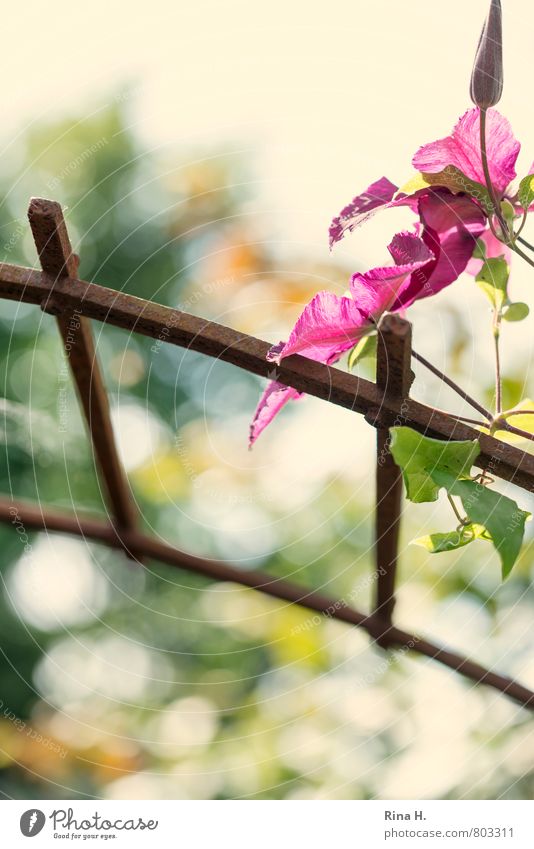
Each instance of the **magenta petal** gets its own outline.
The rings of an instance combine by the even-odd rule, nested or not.
[[[422,173],[438,173],[450,165],[454,166],[468,177],[485,185],[485,181],[480,152],[480,112],[477,107],[467,111],[460,119],[454,128],[450,136],[425,145],[418,150],[413,159],[413,166]],[[487,113],[487,149],[489,168],[492,182],[501,195],[516,175],[515,166],[520,149],[520,143],[514,138],[510,124],[497,110],[489,109]]]
[[[361,194],[355,197],[340,213],[332,222],[329,229],[329,239],[330,247],[342,239],[346,232],[350,232],[370,218],[377,210],[390,202],[397,191],[397,187],[386,178],[383,177],[370,186]]]
[[[418,267],[434,258],[431,252],[417,233],[406,232],[402,232],[395,235],[388,247],[388,249],[397,267],[398,272],[402,269],[415,266]]]
[[[290,387],[288,387],[276,381],[271,381],[263,393],[261,397],[252,422],[250,427],[249,446],[252,446],[262,432],[284,406],[291,400],[298,399],[303,394]]]
[[[271,350],[268,358],[278,363],[284,357],[297,353],[312,359],[329,364],[339,357],[343,352],[354,346],[367,327],[367,320],[351,298],[337,296],[327,290],[317,294],[305,308],[296,323],[287,342],[283,347],[277,346]]]
[[[434,260],[434,254],[418,236],[407,232],[396,234],[388,248],[396,264],[392,266],[381,267],[373,269],[363,274],[357,273],[353,275],[351,282],[351,293],[354,300],[360,310],[371,318],[374,322],[378,321],[383,312],[390,309],[413,274]]]
[[[270,349],[267,359],[279,363],[282,358],[297,353],[319,362],[330,364],[338,360],[341,354],[353,346],[369,326],[365,316],[359,311],[351,298],[337,296],[326,291],[317,294],[305,308],[296,323],[286,344],[280,343]],[[252,445],[261,433],[288,401],[301,397],[302,393],[273,380],[262,395],[250,429],[250,445]]]
[[[453,194],[446,190],[431,191],[419,200],[420,217],[424,227],[422,238],[434,255],[435,259],[412,275],[408,284],[400,294],[393,307],[394,310],[409,307],[415,300],[433,295],[457,279],[466,268],[476,246],[476,239],[483,233],[486,226],[486,218],[481,209],[466,196]]]

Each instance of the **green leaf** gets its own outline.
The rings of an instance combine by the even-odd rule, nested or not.
[[[482,184],[470,179],[459,169],[449,164],[442,172],[431,174],[424,172],[422,175],[424,180],[431,185],[447,187],[453,194],[465,193],[475,200],[482,206],[486,213],[491,214],[493,209],[492,203],[487,188]]]
[[[352,371],[357,364],[364,359],[373,357],[376,355],[377,343],[377,334],[372,334],[366,336],[357,343],[353,349],[349,352],[348,363],[349,370]]]
[[[486,246],[483,240],[479,238],[476,241],[475,248],[473,254],[473,259],[478,259],[485,260],[487,255],[486,250]]]
[[[477,283],[487,296],[495,309],[500,310],[509,302],[507,290],[509,275],[509,267],[503,256],[494,258],[486,259],[480,271],[475,278]]]
[[[483,525],[473,524],[468,524],[455,531],[447,533],[436,533],[413,540],[413,543],[424,548],[431,553],[441,553],[455,550],[467,545],[476,539],[483,538],[488,538],[486,529]]]
[[[458,480],[447,471],[436,470],[433,474],[434,482],[446,488],[449,494],[460,497],[465,512],[470,522],[482,525],[486,528],[501,559],[503,581],[510,573],[520,552],[524,534],[525,523],[531,514],[520,509],[515,501],[475,481],[469,480]]]
[[[509,305],[503,312],[503,317],[505,320],[514,322],[524,320],[529,314],[529,308],[527,304],[522,302],[517,302]]]
[[[521,206],[526,211],[534,200],[534,175],[530,174],[523,178],[520,183],[518,194],[518,199]]]
[[[513,232],[513,227],[516,213],[514,207],[510,201],[505,198],[501,203],[501,211],[505,221],[507,224],[510,232]]]
[[[437,471],[446,472],[455,478],[469,473],[472,465],[480,452],[478,441],[445,442],[424,436],[409,427],[395,427],[390,429],[391,439],[390,450],[395,461],[401,469],[406,487],[408,499],[415,503],[437,500],[441,484],[436,484],[432,474]]]

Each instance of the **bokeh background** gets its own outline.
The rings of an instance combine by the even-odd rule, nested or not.
[[[152,3],[144,9],[96,0],[89,8],[58,1],[53,8],[34,1],[8,7],[3,24],[4,101],[0,163],[0,257],[5,261],[37,265],[25,212],[31,194],[62,202],[83,278],[195,313],[274,342],[284,338],[305,302],[321,288],[343,293],[350,273],[385,261],[388,238],[411,219],[405,210],[385,213],[329,254],[326,236],[329,220],[352,196],[384,173],[401,185],[412,176],[411,157],[419,145],[445,134],[468,105],[468,77],[486,3],[340,0],[335,6],[305,2]],[[152,562],[140,569],[105,547],[57,535],[23,534],[3,525],[0,529],[0,792],[4,798],[155,798],[190,799],[532,798],[534,739],[531,715],[499,694],[476,687],[423,658],[382,654],[362,633],[331,621],[310,625],[310,614],[235,586],[215,584]],[[308,398],[288,408],[248,452],[247,429],[263,382],[222,363],[95,324],[97,347],[110,395],[121,454],[146,528],[181,548],[277,574],[367,607],[372,594],[373,431],[357,415]],[[4,301],[0,303],[1,492],[68,509],[105,512],[92,457],[53,321],[36,308]],[[397,620],[534,686],[531,530],[513,576],[501,586],[497,556],[481,541],[456,554],[432,556],[408,543],[425,532],[450,529],[450,511],[442,503],[405,507]],[[484,297],[467,275],[445,292],[411,310],[416,347],[481,399],[492,402],[491,322]],[[528,2],[505,2],[506,89],[502,105],[523,145],[519,173],[526,174],[534,155],[534,125],[524,64],[534,37],[534,14]],[[506,405],[532,395],[532,318],[503,334]],[[417,368],[414,397],[457,412],[464,411],[456,396]],[[534,304],[532,270],[517,266],[512,277],[513,298]],[[515,492],[521,507],[532,508],[527,492]],[[372,377],[373,362],[365,362],[360,373]]]

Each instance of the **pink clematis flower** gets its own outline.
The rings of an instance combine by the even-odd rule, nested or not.
[[[480,149],[480,110],[476,108],[469,110],[459,119],[450,136],[422,146],[413,157],[413,164],[427,183],[411,194],[400,192],[397,186],[383,176],[348,204],[332,222],[329,233],[331,247],[382,209],[405,206],[417,215],[416,234],[398,233],[389,246],[395,265],[353,275],[349,297],[340,297],[328,292],[319,292],[303,311],[287,341],[271,349],[267,359],[277,363],[284,357],[297,353],[327,364],[333,364],[375,326],[383,312],[405,309],[419,299],[433,295],[452,283],[466,270],[477,274],[482,261],[472,258],[479,238],[485,243],[487,256],[509,255],[508,249],[494,237],[489,227],[488,212],[472,183],[485,184]],[[487,150],[490,173],[497,198],[502,201],[516,175],[515,166],[520,147],[513,135],[509,122],[493,108],[487,111]],[[274,380],[262,395],[250,431],[250,445],[289,400],[299,398],[302,394]],[[458,172],[468,180],[458,183]],[[456,181],[451,183],[451,169]]]
[[[462,224],[471,236],[483,239],[489,247],[496,249],[489,226],[487,212],[476,196],[470,198],[466,184],[466,193],[451,192],[447,175],[447,168],[455,168],[471,181],[483,185],[485,181],[480,150],[480,109],[474,108],[469,110],[459,119],[450,136],[422,146],[413,157],[413,166],[433,184],[408,195],[398,191],[397,187],[386,178],[382,178],[352,200],[332,222],[329,233],[331,247],[348,233],[353,231],[381,209],[406,205],[419,216],[420,221],[424,224],[424,210],[429,199],[439,190],[443,204],[451,215],[441,215],[445,231],[435,231],[439,240],[441,232],[449,232],[448,252],[456,245],[450,237],[450,223],[456,216],[458,241],[462,241]],[[491,109],[487,113],[487,154],[493,186],[499,200],[505,198],[510,185],[516,175],[515,166],[521,145],[514,137],[509,123],[497,110]],[[462,268],[458,259],[466,253],[463,249],[454,263],[458,273],[444,284],[452,282],[466,268],[469,256]],[[471,238],[472,255],[476,242]],[[502,244],[501,253],[506,254],[506,248]]]
[[[413,166],[421,172],[431,174],[441,173],[449,166],[454,166],[467,177],[483,185],[485,180],[480,149],[480,109],[472,108],[461,117],[448,137],[422,146],[413,157]],[[509,185],[516,176],[515,166],[521,145],[514,137],[509,121],[495,109],[487,109],[487,151],[489,170],[492,183],[499,197],[503,197]]]
[[[411,233],[400,233],[395,236],[388,248],[395,264],[370,270],[364,274],[355,274],[351,280],[350,297],[336,295],[327,291],[319,292],[304,309],[287,341],[272,347],[268,355],[268,360],[279,364],[283,358],[297,353],[325,364],[333,364],[348,350],[375,327],[382,314],[401,300],[403,291],[412,285],[413,277],[419,270],[434,264],[435,256],[422,239]],[[250,430],[250,446],[254,443],[263,430],[289,401],[301,397],[301,393],[274,380],[270,383],[260,399]]]

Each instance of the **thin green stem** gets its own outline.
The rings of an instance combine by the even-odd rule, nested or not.
[[[522,415],[534,415],[534,410],[514,410],[506,412],[506,419],[513,416]]]
[[[490,230],[495,238],[502,242],[503,240],[502,238],[497,231],[493,222],[491,214],[489,217],[488,215],[488,223]]]
[[[496,430],[503,430],[521,437],[525,439],[530,441],[534,441],[534,434],[516,427],[509,425],[507,421],[504,419],[496,423]]]
[[[466,518],[461,516],[451,495],[447,491],[447,497],[457,519],[460,525],[466,525]]]
[[[496,309],[494,313],[493,332],[494,337],[495,359],[495,399],[496,416],[499,416],[502,411],[502,380],[501,373],[500,350],[500,327],[502,315],[500,309]]]
[[[433,410],[437,413],[443,414],[455,419],[459,422],[471,424],[482,428],[486,428],[491,425],[491,422],[483,421],[447,411],[433,406]],[[532,412],[534,413],[534,409]]]
[[[464,391],[459,385],[413,349],[412,350],[412,357],[417,360],[430,371],[438,377],[461,397],[478,412],[485,417],[488,422],[492,422],[493,416],[489,411]]]
[[[528,216],[528,210],[525,210],[518,230],[514,235],[514,240],[518,240],[524,244],[532,250],[534,250],[534,247],[530,245],[524,239],[520,238],[520,234],[521,234],[526,224]]]
[[[481,159],[486,183],[486,187],[496,216],[502,230],[505,240],[509,240],[510,235],[498,200],[495,193],[490,174],[487,155],[486,136],[486,128],[487,110],[484,108],[480,108],[480,137]]]
[[[523,224],[520,228],[516,237],[519,242],[530,250],[534,252],[534,245],[533,245],[525,239],[519,235],[519,234],[523,228]],[[525,219],[526,221],[526,217],[525,215]]]
[[[520,256],[530,265],[534,268],[534,261],[519,248],[518,249],[517,245],[512,243],[508,245],[514,252]],[[521,238],[519,241],[523,241]]]

